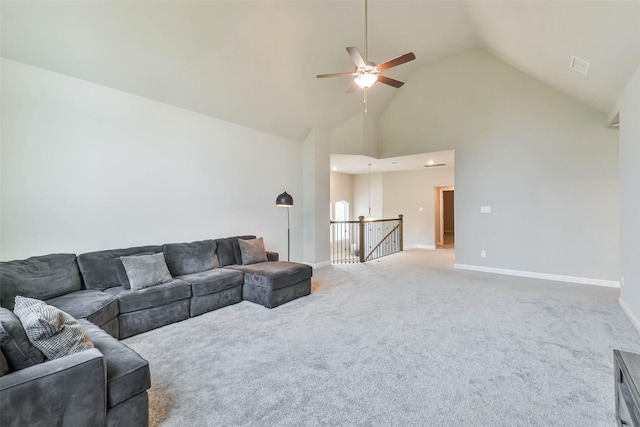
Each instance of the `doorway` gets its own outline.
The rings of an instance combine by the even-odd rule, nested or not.
[[[444,187],[436,187],[434,192],[435,200],[435,247],[438,249],[453,249],[455,246],[455,237],[454,198],[454,186],[446,186]]]

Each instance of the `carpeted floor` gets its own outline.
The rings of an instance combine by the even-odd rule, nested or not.
[[[365,264],[333,266],[315,271],[313,294],[271,310],[245,302],[123,340],[150,362],[153,383],[151,407],[156,426],[605,426],[615,426],[612,348],[640,352],[640,336],[617,304],[617,289],[454,270],[452,250],[410,250]]]

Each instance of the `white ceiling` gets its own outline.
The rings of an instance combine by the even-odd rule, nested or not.
[[[88,1],[2,1],[2,56],[299,141],[316,125],[336,126],[362,110],[362,94],[345,94],[351,82],[346,78],[316,79],[315,74],[352,71],[353,65],[344,47],[355,45],[364,51],[364,2],[359,0],[333,1]],[[390,77],[406,81],[416,69],[471,49],[484,48],[502,60],[607,114],[640,61],[640,1],[427,1],[371,0],[369,4],[369,59],[379,63],[413,50],[418,59],[384,73]],[[384,110],[398,90],[378,83],[369,92],[369,111],[375,115]],[[568,68],[573,54],[590,62],[589,73],[586,77]]]
[[[454,166],[454,150],[436,152],[378,159],[361,155],[347,155],[331,154],[331,171],[355,175],[358,174],[365,174],[369,172],[369,165],[371,165],[371,173],[422,170],[429,168],[443,167],[442,165],[450,167]]]

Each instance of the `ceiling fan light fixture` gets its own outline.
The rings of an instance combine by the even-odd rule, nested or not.
[[[378,76],[376,74],[366,73],[362,73],[357,76],[354,80],[355,83],[361,88],[366,89],[364,88],[369,88],[378,80]]]

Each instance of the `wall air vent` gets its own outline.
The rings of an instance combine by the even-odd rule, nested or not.
[[[446,164],[426,164],[424,165],[423,166],[423,167],[428,168],[439,167],[446,166]]]
[[[588,62],[582,59],[575,56],[572,56],[571,63],[571,68],[576,71],[584,75],[587,75],[589,64]]]

